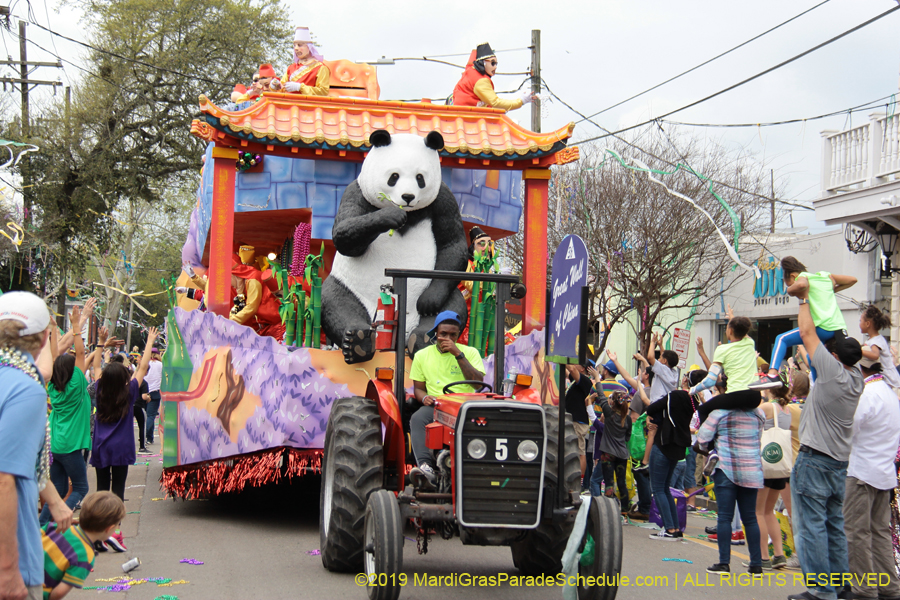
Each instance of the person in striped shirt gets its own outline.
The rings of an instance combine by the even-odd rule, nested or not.
[[[94,544],[109,538],[126,514],[124,503],[113,493],[104,490],[87,496],[82,502],[79,524],[60,533],[51,522],[42,533],[42,541],[44,553],[44,571],[43,600],[60,600],[73,588],[81,589],[87,576],[91,572],[95,556]]]

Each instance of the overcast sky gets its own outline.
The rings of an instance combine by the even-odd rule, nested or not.
[[[700,63],[817,4],[822,0],[692,1],[583,1],[453,2],[382,0],[303,2],[287,1],[296,25],[310,26],[327,59],[373,60],[383,56],[390,58],[461,54],[441,59],[462,64],[471,48],[487,40],[496,51],[529,47],[532,29],[540,29],[542,76],[555,93],[584,114],[594,113]],[[900,15],[899,11],[810,55],[742,87],[673,116],[673,120],[708,123],[751,123],[810,117],[859,105],[897,92],[900,75]],[[713,93],[806,50],[897,5],[897,0],[832,0],[812,12],[714,63],[595,118],[602,126],[614,130],[652,118]],[[844,130],[851,122],[846,114],[801,124],[745,129],[697,129],[697,135],[717,138],[734,147],[745,147],[775,170],[776,181],[786,184],[790,200],[809,201],[819,197],[822,129]],[[462,71],[449,66],[418,61],[405,61],[378,69],[382,100],[449,96]],[[71,9],[56,10],[54,0],[31,0],[38,22],[75,39],[87,39]],[[544,107],[543,130],[554,129],[581,118],[557,102]],[[499,53],[500,72],[525,72],[530,67],[530,52],[526,49]],[[55,46],[62,56],[78,62],[84,49],[56,37]],[[517,89],[525,75],[495,77],[496,90]],[[599,129],[586,121],[577,125],[574,140],[600,135]],[[28,36],[52,51],[51,35],[31,26]],[[820,227],[808,211],[794,211],[794,224]],[[18,41],[4,31],[5,52],[18,58]],[[527,127],[531,126],[528,106],[509,115]],[[270,60],[282,68],[290,59],[290,47]],[[853,126],[866,122],[872,109],[852,114]],[[26,17],[26,2],[14,2],[13,17]],[[29,60],[54,60],[30,45]],[[40,69],[34,78],[56,79],[55,69]],[[70,65],[63,80],[77,79],[81,73]]]

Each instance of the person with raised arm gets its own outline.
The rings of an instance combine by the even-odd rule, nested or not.
[[[122,362],[110,362],[103,371],[97,386],[97,422],[90,464],[96,468],[98,490],[110,490],[124,500],[125,481],[127,476],[128,466],[134,464],[136,457],[135,441],[132,422],[134,405],[140,394],[140,387],[148,371],[153,345],[158,335],[158,330],[152,326],[148,331],[147,340],[140,364],[133,376]]]
[[[461,78],[454,89],[451,103],[455,106],[481,106],[501,109],[507,111],[521,108],[525,103],[533,102],[534,96],[532,92],[525,92],[518,98],[510,100],[498,97],[494,89],[492,78],[496,73],[498,64],[497,58],[489,43],[484,43],[478,45],[471,55]]]
[[[83,451],[91,447],[90,426],[91,403],[87,391],[87,381],[84,374],[86,368],[84,343],[82,333],[84,324],[90,322],[96,302],[95,298],[89,298],[82,309],[75,306],[70,315],[71,331],[73,335],[75,354],[64,353],[55,359],[51,379],[47,388],[52,409],[50,416],[52,462],[50,472],[51,481],[61,496],[66,496],[71,479],[72,491],[65,503],[73,510],[89,492],[86,466]],[[40,515],[41,527],[49,522],[51,516],[49,507],[44,507]]]
[[[805,593],[789,596],[790,600],[836,599],[838,593],[851,592],[830,585],[832,574],[849,574],[849,563],[843,513],[843,507],[855,412],[865,385],[858,363],[863,356],[859,341],[851,337],[833,336],[824,343],[820,340],[809,297],[813,287],[800,287],[795,292],[799,302],[798,322],[801,339],[809,357],[809,363],[819,376],[805,403],[799,429],[800,445],[790,479],[793,512],[794,534],[801,565],[807,583],[815,583]]]

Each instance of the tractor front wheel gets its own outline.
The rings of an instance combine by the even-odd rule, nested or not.
[[[324,567],[332,571],[360,573],[363,567],[363,544],[366,507],[369,496],[383,487],[383,452],[380,415],[375,402],[360,396],[337,399],[332,407],[325,434],[322,481],[320,495],[320,550]]]
[[[521,541],[515,542],[511,545],[514,566],[527,575],[538,575],[542,574],[555,575],[562,571],[561,559],[572,530],[572,523],[558,522],[546,520],[535,529],[529,531]],[[559,416],[558,407],[545,407],[545,418],[547,437],[547,443],[544,476],[545,487],[542,501],[553,503],[555,498],[549,496],[550,491],[557,493],[557,475]],[[563,450],[564,478],[562,484],[569,494],[580,490],[580,465],[577,439],[570,415],[565,414],[565,442]]]
[[[402,553],[404,541],[403,530],[403,521],[397,500],[393,493],[386,490],[378,490],[369,497],[365,515],[364,562],[367,590],[369,600],[397,600],[402,588],[400,577],[402,570]]]
[[[585,530],[579,545],[579,550],[582,554],[579,564],[579,575],[597,581],[605,576],[604,585],[578,586],[578,600],[613,600],[616,596],[618,587],[612,584],[621,571],[623,536],[619,500],[601,496],[592,498]]]

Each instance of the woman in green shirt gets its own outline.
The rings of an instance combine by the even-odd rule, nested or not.
[[[823,343],[833,338],[839,331],[846,337],[846,323],[836,301],[835,293],[853,286],[858,281],[855,277],[844,275],[834,275],[824,271],[811,274],[801,262],[790,255],[780,260],[787,295],[795,296],[803,290],[808,290],[808,301],[818,337]],[[769,373],[748,387],[752,389],[768,389],[781,387],[782,383],[778,374],[788,348],[802,343],[798,328],[776,336]],[[813,369],[811,373],[814,382],[816,375]]]
[[[52,463],[50,469],[50,479],[62,498],[66,495],[69,479],[72,483],[72,491],[65,503],[73,510],[89,491],[86,465],[83,450],[91,448],[90,425],[91,403],[87,391],[87,381],[84,374],[85,364],[85,349],[81,333],[83,323],[89,320],[96,302],[89,298],[83,313],[77,306],[70,316],[71,326],[74,339],[75,355],[65,353],[54,360],[52,376],[47,388],[51,405],[50,422]],[[40,514],[40,525],[45,525],[52,517],[46,505]]]

